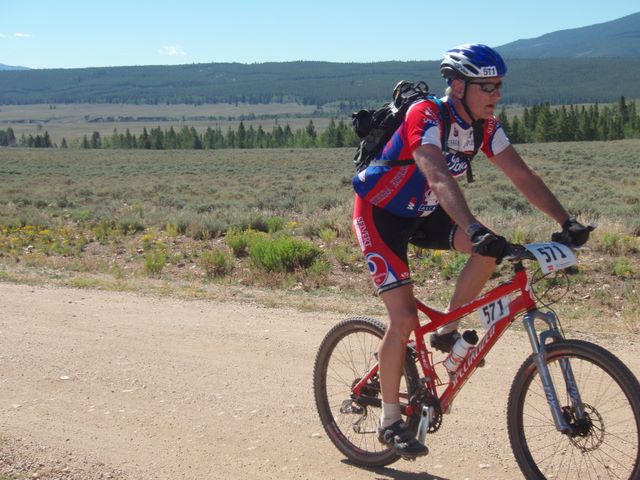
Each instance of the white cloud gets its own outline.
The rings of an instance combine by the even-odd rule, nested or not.
[[[33,37],[33,35],[28,33],[19,32],[15,32],[13,36],[19,38],[29,38]]]
[[[0,33],[0,38],[10,38],[10,36],[2,33]]]
[[[160,49],[158,51],[159,54],[168,56],[173,57],[183,57],[188,54],[183,50],[181,46],[177,45],[170,45],[168,46],[164,46]]]

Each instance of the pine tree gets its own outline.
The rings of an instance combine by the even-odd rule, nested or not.
[[[535,115],[536,119],[534,138],[537,142],[548,142],[554,140],[553,123],[553,118],[550,109],[549,104],[547,103],[539,105]]]
[[[516,144],[526,143],[526,134],[525,129],[523,125],[519,119],[517,115],[513,117],[511,125],[511,134],[509,137],[511,143]]]
[[[174,126],[171,126],[165,135],[165,148],[168,149],[177,149],[178,147],[178,139],[175,131],[173,127]]]
[[[89,148],[96,149],[102,148],[101,147],[101,140],[99,132],[95,131],[92,134]]]
[[[46,148],[52,148],[52,144],[48,131],[45,131],[45,132],[43,136],[43,147]]]
[[[121,138],[118,133],[117,128],[114,128],[113,132],[111,136],[110,147],[114,149],[117,149],[122,148],[121,142],[120,140]]]
[[[626,104],[625,96],[621,96],[619,100],[619,106],[618,106],[621,117],[623,122],[626,123],[629,121],[629,110]]]
[[[503,129],[508,137],[511,137],[511,131],[512,129],[507,116],[505,107],[503,107],[498,115],[498,118],[501,124]]]
[[[246,130],[243,122],[240,122],[236,134],[236,139],[235,143],[237,148],[241,148],[241,149],[246,147]]]
[[[144,127],[138,143],[139,148],[144,149],[151,149],[151,140],[146,128],[147,127]]]
[[[7,145],[7,146],[12,147],[16,146],[17,144],[15,134],[12,128],[8,127],[6,131]]]

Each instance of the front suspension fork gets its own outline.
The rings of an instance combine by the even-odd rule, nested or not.
[[[571,434],[574,429],[567,421],[563,413],[546,361],[546,343],[549,338],[553,341],[560,340],[564,338],[558,327],[556,316],[551,312],[544,312],[535,310],[525,314],[524,323],[533,351],[533,355],[556,428],[560,433]],[[576,418],[580,419],[584,417],[584,409],[570,363],[567,358],[560,359],[560,365],[567,393],[575,413]],[[540,333],[539,338],[535,330],[535,320],[541,320],[547,324],[548,329]]]

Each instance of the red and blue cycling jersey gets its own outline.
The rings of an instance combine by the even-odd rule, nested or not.
[[[405,217],[418,217],[428,215],[437,208],[439,202],[429,187],[428,180],[413,162],[400,165],[386,165],[382,162],[375,161],[353,177],[353,185],[357,194],[365,200],[394,214]],[[413,151],[421,145],[432,144],[442,149],[444,141],[444,120],[437,103],[429,100],[421,100],[410,106],[404,121],[385,146],[375,160],[413,160]],[[466,173],[468,166],[468,159],[474,152],[474,141],[473,128],[462,119],[445,96],[442,100],[443,107],[448,109],[450,125],[445,154],[449,171],[456,178]],[[497,118],[493,117],[484,121],[484,128],[480,150],[489,158],[501,152],[511,144]]]

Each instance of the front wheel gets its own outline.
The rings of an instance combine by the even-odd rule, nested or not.
[[[565,419],[572,427],[572,434],[563,434],[556,429],[535,361],[531,355],[521,366],[511,388],[508,405],[508,431],[513,453],[526,479],[568,478],[575,479],[598,478],[640,480],[640,385],[630,370],[615,356],[600,346],[577,340],[562,340],[546,346],[546,362]],[[562,368],[568,359],[584,409],[584,416],[580,419],[568,395]]]
[[[377,362],[376,355],[379,343],[386,330],[384,324],[376,320],[362,317],[357,317],[342,321],[333,327],[324,338],[316,357],[314,371],[314,392],[317,409],[323,426],[328,436],[337,448],[353,462],[366,467],[381,467],[394,462],[401,457],[387,446],[383,446],[377,439],[377,429],[380,424],[381,400],[379,377],[375,375],[363,388],[361,398],[356,398],[352,393],[352,389]],[[400,401],[406,403],[418,386],[418,376],[415,361],[407,354],[400,390]],[[414,416],[404,420],[415,433],[419,422],[419,416]]]

